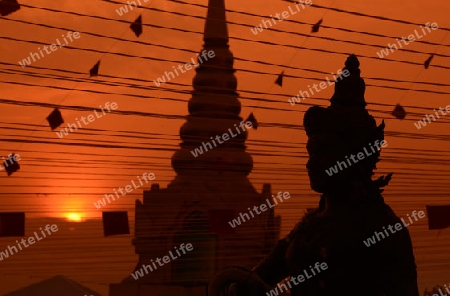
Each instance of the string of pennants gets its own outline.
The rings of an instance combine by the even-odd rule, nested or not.
[[[128,218],[128,212],[124,211],[113,211],[111,212],[102,212],[103,233],[105,237],[117,235],[125,235],[130,234],[130,230]],[[25,237],[25,212],[2,212],[0,215],[0,237]]]
[[[406,112],[404,108],[399,104],[397,104],[391,114],[398,119],[404,119],[406,116]],[[317,23],[315,23],[312,27],[311,33],[317,33],[324,19],[320,19]],[[275,81],[275,84],[280,85],[278,86],[282,87],[284,75],[284,71],[282,71],[278,76]],[[424,68],[427,69],[429,68],[431,61],[435,55],[431,54],[424,63]]]
[[[406,116],[406,112],[404,108],[399,104],[397,104],[394,108],[394,109],[391,113],[392,115],[398,119],[404,119]],[[274,83],[282,87],[284,75],[284,71],[282,71],[278,76],[275,81]],[[424,65],[425,69],[428,69],[431,61],[434,55],[432,55],[425,61]]]
[[[19,10],[21,5],[15,0],[0,0],[0,16],[6,16]],[[49,121],[51,129],[53,130],[58,127],[64,122],[60,113],[56,108],[49,116],[47,119]],[[135,21],[130,24],[130,28],[136,36],[136,37],[140,37],[143,32],[142,14]],[[395,117],[399,119],[404,119],[406,116],[406,112],[404,108],[399,104],[397,104],[391,114]],[[99,60],[89,71],[91,77],[98,76],[100,64]],[[311,33],[315,33],[319,32],[320,27],[323,21],[323,17],[311,27]],[[284,70],[279,75],[274,83],[282,87],[284,75]],[[424,68],[428,69],[432,60],[435,55],[431,54],[424,63]]]
[[[102,212],[103,233],[105,237],[117,235],[130,235],[130,230],[128,216],[128,212],[124,211],[114,211],[110,212]],[[25,237],[25,212],[4,212],[0,214],[0,237]],[[233,234],[235,230],[226,222],[232,220],[236,215],[235,211],[231,209],[227,210],[209,210],[209,227],[211,232],[218,234]],[[426,207],[428,220],[428,226],[429,230],[442,230],[450,227],[450,205],[434,206],[427,205]],[[310,211],[311,209],[306,209]]]
[[[124,211],[114,211],[112,212],[102,212],[103,233],[105,237],[117,235],[126,235],[130,234],[130,230],[128,216],[128,212]],[[0,214],[0,237],[25,237],[25,212],[4,212]],[[229,226],[226,221],[231,220],[235,215],[234,210],[210,210],[210,228],[212,232],[226,234],[234,233],[234,229]]]
[[[20,9],[20,5],[18,4],[17,0],[0,0],[0,15],[5,16],[10,14]],[[61,126],[64,122],[62,115],[59,109],[55,108],[48,116],[46,119],[48,122],[52,131]],[[131,22],[130,28],[136,36],[136,37],[140,37],[143,32],[142,14],[132,23]],[[90,77],[94,77],[99,75],[100,59],[89,71]],[[256,131],[258,124],[252,112],[246,120],[252,122],[253,127]]]

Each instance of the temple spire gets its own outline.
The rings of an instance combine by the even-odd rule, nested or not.
[[[224,0],[209,0],[207,16],[205,24],[204,35],[204,41],[207,42],[211,40],[220,41],[228,43],[228,33],[226,21],[226,17],[225,13],[226,13],[225,7]]]
[[[239,115],[241,111],[241,104],[238,99],[237,84],[233,66],[234,58],[229,48],[225,5],[224,0],[209,0],[207,16],[204,29],[204,44],[198,58],[198,65],[194,79],[192,97],[187,105],[189,113],[186,123],[180,128],[180,135],[182,142],[179,150],[172,156],[172,166],[178,175],[193,175],[214,176],[217,171],[222,175],[247,176],[252,169],[253,165],[252,157],[246,151],[245,141],[247,137],[246,129],[222,144],[213,144],[212,140],[217,136],[221,136],[232,129],[233,133],[237,133],[236,128],[243,120]],[[205,150],[204,153],[193,156],[192,151],[200,147]],[[213,53],[214,57],[206,60],[200,56]],[[215,145],[207,150],[210,145]]]

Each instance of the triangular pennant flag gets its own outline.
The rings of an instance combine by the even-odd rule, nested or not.
[[[25,237],[25,212],[7,212],[5,213],[0,213],[0,237]]]
[[[277,85],[282,86],[283,78],[284,70],[277,78],[275,82]]]
[[[4,161],[3,165],[6,171],[8,176],[17,171],[20,169],[20,166],[17,161],[14,152],[13,154],[9,154],[11,155]]]
[[[142,34],[143,30],[142,22],[142,18],[140,15],[135,21],[135,22],[130,25],[130,29],[135,33],[136,37],[138,37]]]
[[[100,59],[90,70],[90,74],[91,78],[93,76],[97,76],[99,71]]]
[[[58,127],[63,123],[64,123],[61,113],[57,108],[55,108],[50,115],[46,118],[49,123],[50,127],[51,127],[52,131]]]
[[[209,215],[210,231],[215,233],[218,234],[235,234],[235,229],[227,222],[234,222],[233,219],[235,219],[235,213],[233,209],[230,209],[226,210],[209,210]]]
[[[398,103],[394,109],[391,114],[397,118],[400,119],[404,119],[406,115],[406,113],[405,109],[400,105]]]
[[[2,16],[6,16],[20,9],[20,5],[18,4],[17,0],[4,0],[2,1],[0,0],[0,15]]]
[[[320,20],[315,24],[312,26],[312,33],[315,33],[319,31],[320,26],[323,21],[323,19]]]
[[[434,55],[433,54],[425,61],[424,65],[425,69],[428,69],[431,61],[432,60]]]
[[[253,114],[252,112],[245,121],[250,121],[252,124],[252,128],[254,128],[256,130],[258,127],[258,123],[256,119]]]
[[[104,236],[118,235],[123,234],[130,234],[128,218],[128,213],[125,211],[119,211],[117,212],[102,212],[102,213]]]
[[[446,229],[444,228],[450,227],[450,205],[438,206],[428,206],[427,204],[426,209],[427,209],[428,221],[429,230],[442,229]]]

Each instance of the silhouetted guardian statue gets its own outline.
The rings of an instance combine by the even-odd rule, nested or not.
[[[400,230],[388,231],[388,227],[402,222],[384,201],[381,193],[393,174],[372,181],[372,176],[380,155],[380,150],[374,147],[384,139],[384,121],[378,128],[375,120],[365,109],[366,103],[364,97],[365,87],[364,80],[360,77],[359,62],[356,56],[350,55],[345,64],[345,68],[350,71],[350,75],[335,83],[335,92],[331,100],[331,106],[324,108],[316,106],[310,108],[304,115],[304,126],[308,137],[307,148],[309,159],[307,166],[311,188],[322,194],[318,208],[307,213],[286,238],[280,240],[274,250],[251,271],[243,268],[231,267],[220,272],[210,283],[209,296],[228,295],[262,296],[271,295],[280,295],[282,291],[289,290],[292,296],[358,295],[371,296],[418,296],[416,265],[410,236],[406,226]],[[378,240],[367,247],[367,239],[373,237],[376,231]],[[336,166],[336,170],[331,172],[330,168]],[[289,282],[283,281],[289,277]]]

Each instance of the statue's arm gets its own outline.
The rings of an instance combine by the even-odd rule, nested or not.
[[[273,251],[262,260],[253,270],[268,286],[273,286],[280,282],[284,279],[289,276],[289,271],[287,266],[285,257],[289,246],[294,239],[299,233],[302,226],[302,221],[300,221],[291,231],[288,236],[278,241],[276,246]]]
[[[289,237],[279,240],[274,250],[261,261],[253,270],[267,285],[271,286],[275,285],[288,276],[288,270],[286,265],[285,258],[286,251],[289,245]]]
[[[412,243],[409,232],[406,227],[402,229],[379,242],[378,255],[380,266],[379,266],[381,282],[384,292],[386,296],[419,296],[417,281],[417,273]]]
[[[320,211],[318,207],[315,211],[308,213],[300,220],[286,237],[278,241],[278,242],[274,250],[261,261],[253,270],[266,284],[270,286],[274,286],[289,276],[290,274],[288,266],[286,262],[286,254],[290,246],[299,235],[305,231],[305,226],[304,221],[309,217],[314,215]],[[323,196],[320,203],[323,207]]]

